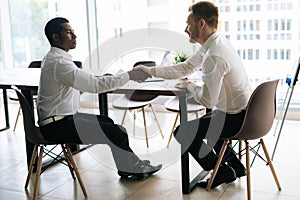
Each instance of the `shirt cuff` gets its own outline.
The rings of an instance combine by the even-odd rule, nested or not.
[[[201,87],[200,86],[194,83],[189,83],[191,84],[187,85],[187,91],[194,96],[197,96],[195,95],[197,88]]]

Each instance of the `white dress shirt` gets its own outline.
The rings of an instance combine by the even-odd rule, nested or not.
[[[187,86],[187,89],[197,102],[208,108],[218,109],[230,114],[235,114],[246,108],[249,99],[251,95],[252,91],[248,78],[240,58],[236,51],[227,39],[221,36],[217,33],[212,34],[196,53],[184,62],[173,66],[159,67],[155,68],[155,76],[170,79],[175,79],[185,77],[201,69],[203,84],[202,86],[192,83]]]
[[[51,116],[62,115],[71,115],[76,113],[80,107],[80,92],[101,93],[113,90],[124,85],[129,81],[129,76],[127,72],[116,76],[107,76],[97,77],[77,67],[74,63],[70,54],[64,50],[54,47],[52,47],[43,60],[41,67],[41,73],[38,94],[38,110],[39,120],[41,121]]]

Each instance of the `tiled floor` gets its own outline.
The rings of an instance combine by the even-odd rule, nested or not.
[[[181,190],[180,157],[179,145],[172,139],[170,149],[166,148],[167,141],[173,121],[175,118],[175,113],[164,113],[158,112],[159,120],[165,134],[165,139],[162,140],[155,123],[152,122],[149,113],[150,132],[149,145],[149,149],[146,148],[142,123],[138,124],[137,134],[134,136],[130,135],[130,122],[125,124],[129,133],[131,145],[134,150],[141,158],[150,160],[154,164],[163,163],[163,169],[150,178],[142,181],[128,181],[120,180],[116,171],[109,148],[104,145],[95,145],[75,155],[75,157],[88,192],[88,199],[121,200],[151,200],[155,199],[164,200],[185,200],[204,199],[241,200],[246,199],[246,178],[237,179],[234,183],[225,184],[209,192],[204,189],[196,188],[188,195],[182,195]],[[254,200],[293,200],[300,199],[300,193],[298,180],[300,179],[300,166],[298,144],[300,137],[299,131],[300,125],[299,121],[286,121],[282,133],[279,146],[276,152],[274,161],[275,169],[279,178],[283,191],[278,191],[269,169],[262,160],[257,159],[251,169],[252,185],[252,195]],[[28,192],[24,188],[27,171],[25,153],[24,133],[21,119],[14,134],[11,129],[0,133],[0,139],[1,143],[0,148],[0,200],[6,200],[10,199],[15,200],[32,199],[33,185],[31,182]],[[39,192],[39,199],[47,200],[62,199],[85,199],[77,181],[73,181],[69,173],[68,168],[63,165],[59,164],[48,169],[42,174]],[[272,131],[266,138],[266,143],[269,149],[271,155],[275,138]],[[191,175],[192,177],[202,169],[191,159]],[[10,108],[11,127],[12,126],[18,105],[12,104]],[[122,111],[110,111],[110,115],[119,122],[122,116]],[[1,111],[0,118],[4,117]]]

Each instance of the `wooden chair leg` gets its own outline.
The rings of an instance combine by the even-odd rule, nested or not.
[[[177,113],[174,124],[173,125],[169,138],[167,146],[168,149],[169,147],[169,145],[171,141],[174,130],[176,126],[176,122],[177,123],[179,117],[179,113]]]
[[[133,126],[133,134],[135,137],[136,123],[136,109],[134,109],[133,112],[133,117],[134,121]]]
[[[210,180],[207,186],[207,190],[210,191],[212,185],[218,170],[221,163],[226,150],[227,146],[229,142],[229,140],[225,140],[222,147],[217,161],[214,169],[212,174],[210,178]]]
[[[128,110],[125,110],[123,116],[121,123],[121,126],[125,125],[124,124],[127,111]]]
[[[198,112],[195,112],[196,117],[198,120],[199,116]]]
[[[86,197],[88,196],[82,179],[80,174],[76,163],[73,157],[72,152],[69,146],[67,145],[66,144],[67,154],[67,155],[74,170],[77,177],[79,183],[83,192],[84,196]]]
[[[29,188],[28,187],[28,183],[29,184],[33,169],[35,160],[37,155],[38,145],[34,145],[34,147],[30,163],[27,177],[25,184],[25,189]]]
[[[21,107],[19,107],[18,111],[14,125],[13,132],[15,132],[15,131],[19,117],[21,113]]]
[[[243,144],[242,140],[239,140],[239,152],[238,153],[240,162],[242,159],[242,147],[243,149],[242,144]]]
[[[147,148],[149,147],[148,140],[147,126],[146,121],[145,110],[143,106],[142,111],[144,123],[145,134],[146,138],[146,142]]]
[[[156,122],[161,134],[161,135],[164,140],[164,136],[160,126],[159,122],[157,118],[156,113],[151,103],[150,102],[149,106],[154,116]]]
[[[74,181],[76,178],[74,174],[74,170],[70,161],[69,157],[67,155],[67,151],[64,145],[62,144],[61,143],[61,147],[66,161],[70,172],[73,179]]]
[[[36,200],[38,196],[38,192],[40,181],[40,177],[42,164],[42,160],[43,154],[44,146],[41,146],[40,149],[38,157],[37,169],[36,176],[35,184],[34,188],[34,192],[33,199]]]
[[[268,153],[267,149],[263,140],[264,139],[260,139],[261,144],[263,148],[264,153],[265,153],[266,158],[268,162],[268,164],[271,170],[272,174],[277,186],[279,191],[281,190],[281,187],[275,171],[273,164]]]
[[[245,141],[246,145],[246,160],[247,176],[247,199],[250,200],[251,200],[251,181],[250,166],[250,146],[248,141]]]

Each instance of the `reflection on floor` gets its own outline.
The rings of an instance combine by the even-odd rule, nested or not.
[[[208,199],[239,200],[246,199],[246,177],[241,178],[230,184],[224,184],[209,192],[200,188],[196,188],[188,195],[182,195],[181,190],[180,153],[180,147],[173,138],[170,147],[166,148],[167,140],[175,117],[175,113],[159,112],[157,113],[160,123],[165,134],[165,140],[162,139],[151,116],[151,111],[148,115],[149,129],[149,143],[150,147],[147,150],[144,135],[143,123],[139,121],[135,136],[131,135],[132,123],[128,121],[125,125],[128,131],[132,148],[143,159],[149,159],[154,164],[163,163],[163,169],[154,176],[146,180],[136,182],[120,180],[117,174],[110,150],[106,145],[95,145],[82,152],[75,155],[76,160],[87,189],[89,199],[130,200],[151,200],[155,199],[178,200]],[[271,170],[259,159],[257,159],[251,169],[252,185],[252,193],[253,199],[275,200],[293,200],[300,199],[300,193],[298,181],[300,177],[300,162],[297,147],[300,136],[298,132],[300,125],[299,121],[286,121],[274,160],[274,165],[282,187],[282,191],[278,191],[272,177]],[[0,148],[0,199],[7,200],[7,199],[20,200],[32,198],[33,186],[31,182],[28,192],[24,190],[24,186],[27,173],[24,136],[22,120],[20,120],[15,133],[11,129],[0,133],[0,139],[1,143]],[[58,164],[48,169],[42,174],[39,192],[39,199],[47,200],[72,199],[85,199],[77,182],[75,182],[70,175],[68,168],[63,165]],[[272,153],[275,138],[271,132],[266,139],[266,143],[269,148],[269,153]],[[201,169],[191,157],[191,178],[198,173]],[[123,112],[121,111],[111,110],[109,115],[117,121],[115,122],[120,122]],[[10,105],[10,116],[12,125],[18,107],[18,105]],[[1,117],[1,127],[3,124],[3,118]],[[97,112],[94,109],[89,112]],[[2,111],[0,116],[3,116]]]

